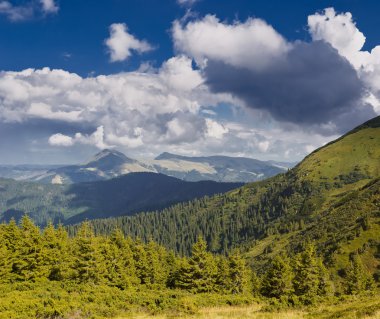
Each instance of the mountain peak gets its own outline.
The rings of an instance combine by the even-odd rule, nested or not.
[[[102,158],[110,156],[114,156],[125,159],[129,159],[124,154],[118,151],[110,149],[103,149],[103,150],[97,153],[90,161],[98,160]]]
[[[104,149],[98,153],[87,162],[86,166],[88,167],[92,167],[104,170],[112,169],[116,167],[117,166],[127,163],[133,162],[133,160],[127,157],[122,153],[118,151],[109,149]]]

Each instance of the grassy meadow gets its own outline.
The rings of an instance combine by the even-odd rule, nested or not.
[[[356,319],[380,319],[380,297],[377,295],[369,298],[361,299],[352,298],[348,300],[338,301],[329,304],[327,303],[309,308],[299,309],[285,309],[273,310],[265,304],[260,303],[244,306],[229,306],[209,307],[201,308],[194,314],[160,314],[152,315],[145,313],[135,314],[131,314],[119,317],[113,318],[112,319],[164,319],[181,318],[186,319],[304,319],[308,318],[323,319],[333,318]]]

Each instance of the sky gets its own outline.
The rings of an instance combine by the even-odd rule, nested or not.
[[[237,0],[32,0],[0,0],[0,164],[65,164],[82,162],[103,148],[117,149],[134,158],[153,158],[164,151],[184,155],[214,155],[245,156],[263,160],[298,161],[312,151],[380,113],[380,21],[377,15],[380,9],[380,3],[374,0],[298,1],[267,0],[263,1]]]

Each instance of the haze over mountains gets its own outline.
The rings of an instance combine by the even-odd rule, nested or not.
[[[154,159],[133,159],[118,151],[106,149],[97,154],[84,164],[43,168],[44,167],[7,167],[2,171],[0,167],[0,176],[10,178],[33,181],[44,183],[61,184],[67,184],[105,180],[130,173],[143,172],[160,173],[187,181],[194,181],[209,180],[221,182],[251,182],[261,180],[285,171],[293,166],[294,163],[263,161],[249,158],[220,156],[198,157],[189,157],[177,155],[169,153],[163,153]]]

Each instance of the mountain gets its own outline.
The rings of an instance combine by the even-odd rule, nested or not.
[[[376,117],[334,141],[313,152],[293,169],[266,180],[246,185],[229,193],[179,204],[158,212],[133,216],[92,221],[95,229],[99,231],[120,227],[126,234],[146,240],[152,239],[182,254],[188,254],[198,234],[204,237],[213,252],[225,252],[235,248],[243,249],[254,268],[264,267],[271,258],[280,253],[296,254],[309,242],[314,242],[332,276],[342,278],[353,257],[357,255],[374,278],[380,281],[380,117]]]
[[[0,178],[0,221],[8,221],[12,218],[19,219],[26,213],[42,226],[50,220],[56,223],[60,222],[69,223],[78,222],[86,219],[101,218],[124,215],[130,215],[142,211],[147,211],[161,209],[179,202],[187,201],[200,197],[222,193],[241,186],[243,183],[219,183],[211,181],[187,182],[161,174],[151,173],[132,173],[108,180],[65,185],[41,184],[32,182],[18,181]],[[118,162],[120,158],[107,155],[108,163]],[[105,169],[105,164],[103,160],[100,165]],[[92,161],[92,165],[97,161]]]
[[[7,178],[11,178],[17,180],[26,180],[35,178],[45,173],[50,170],[60,167],[62,165],[0,165],[0,177]]]
[[[61,184],[66,184],[96,181],[105,180],[126,174],[136,172],[153,172],[152,168],[147,168],[144,164],[136,160],[126,157],[123,153],[113,150],[105,149],[97,154],[86,163],[86,164],[65,166],[50,170],[39,176],[31,178],[30,180],[44,183]]]
[[[186,180],[193,180],[206,179],[218,181],[234,181],[249,182],[261,180],[275,175],[281,173],[294,166],[294,163],[278,163],[270,161],[262,161],[255,159],[240,157],[217,156],[199,157],[190,157],[177,155],[165,152],[156,157],[153,163],[155,167],[159,172]],[[193,169],[188,169],[192,167],[193,165]]]
[[[123,153],[113,150],[106,149],[97,154],[85,164],[60,167],[49,170],[37,176],[32,176],[30,180],[44,183],[65,184],[106,180],[115,177],[135,172],[145,172],[160,173],[188,181],[193,181],[210,180],[224,182],[250,182],[264,179],[285,171],[294,165],[294,163],[283,163],[267,161],[267,162],[254,159],[239,157],[214,156],[204,157],[188,157],[167,153],[163,153],[153,160],[137,160],[126,157]]]

